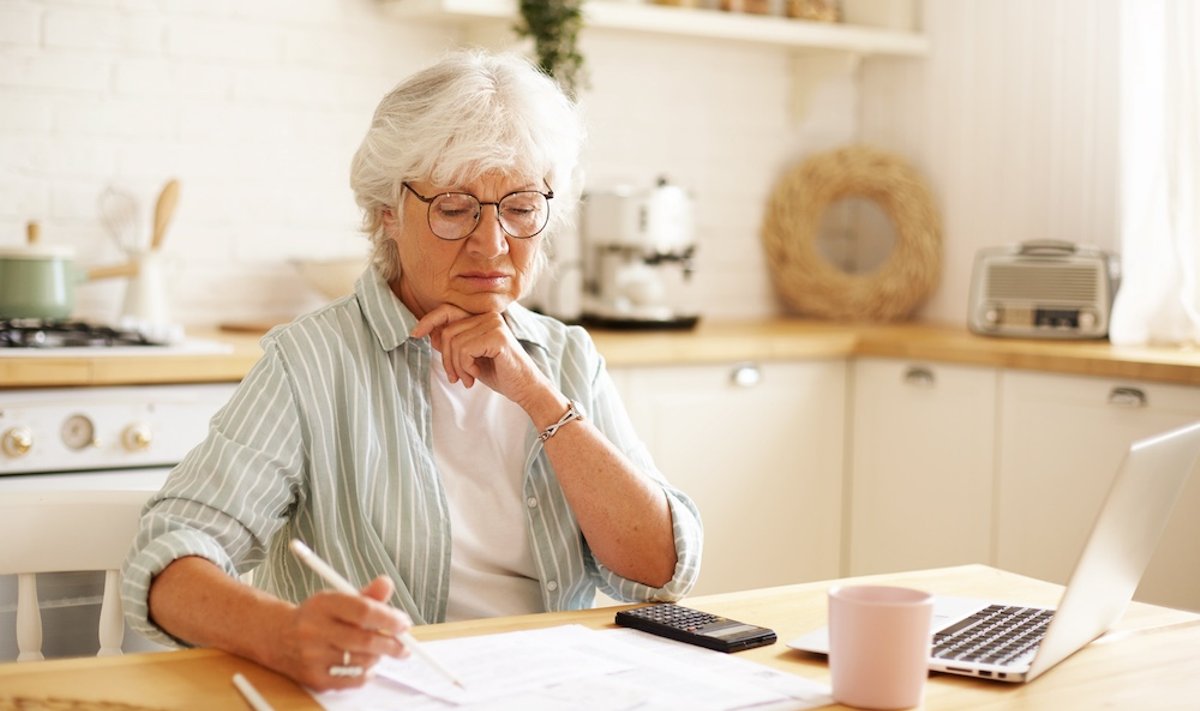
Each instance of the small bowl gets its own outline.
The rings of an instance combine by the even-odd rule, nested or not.
[[[299,258],[290,260],[302,277],[308,284],[327,298],[335,299],[352,293],[357,279],[367,267],[367,257],[342,257],[340,258]]]

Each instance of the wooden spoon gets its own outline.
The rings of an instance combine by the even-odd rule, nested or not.
[[[172,218],[179,199],[180,185],[178,180],[170,179],[162,188],[155,207],[153,230],[151,244],[151,250],[158,250],[163,242],[167,228]]]

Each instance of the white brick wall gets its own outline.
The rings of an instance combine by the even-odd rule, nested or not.
[[[38,40],[38,24],[39,14],[35,9],[14,4],[6,4],[0,7],[0,42],[6,47],[31,47],[36,45]]]
[[[99,223],[96,199],[112,182],[133,190],[142,202],[143,227],[148,230],[154,196],[168,176],[182,179],[182,199],[168,240],[174,313],[189,323],[290,316],[318,304],[287,262],[292,256],[353,253],[365,248],[346,178],[349,160],[378,98],[404,75],[432,60],[458,37],[455,30],[392,19],[370,0],[0,0],[0,244],[18,243],[30,218],[42,222],[44,241],[75,246],[84,262],[105,263],[121,257]],[[784,168],[808,152],[844,143],[854,136],[857,99],[849,80],[835,80],[818,93],[806,117],[793,116],[789,53],[779,49],[589,30],[583,39],[593,86],[584,96],[591,134],[586,166],[594,187],[625,180],[648,185],[662,172],[694,192],[700,244],[697,270],[703,311],[713,317],[755,316],[776,311],[757,233],[764,204],[773,182]],[[98,319],[115,317],[123,285],[110,281],[80,288],[80,316]]]
[[[51,50],[74,50],[121,53],[131,55],[156,54],[162,50],[163,18],[148,14],[116,13],[100,8],[87,10],[59,9],[45,14],[42,21],[41,46]]]
[[[291,315],[318,303],[286,261],[292,256],[355,252],[365,247],[347,180],[348,163],[380,94],[460,38],[455,29],[391,19],[373,0],[0,0],[0,245],[22,241],[26,219],[43,222],[43,240],[75,246],[85,263],[113,262],[120,257],[98,221],[96,199],[108,183],[124,184],[141,198],[146,229],[156,191],[169,176],[182,179],[182,200],[166,245],[173,263],[172,294],[176,315],[190,323]],[[1108,123],[1088,133],[1037,119],[1038,109],[1019,103],[1045,88],[1080,84],[1073,74],[1034,72],[1041,62],[1075,65],[1111,48],[1110,23],[1081,22],[1087,32],[1069,30],[1092,12],[1086,0],[1073,0],[1038,32],[1021,31],[1039,17],[1039,2],[931,0],[929,31],[934,50],[928,60],[868,60],[861,97],[852,76],[837,76],[817,88],[803,116],[794,115],[791,52],[745,45],[589,29],[583,39],[593,85],[584,95],[592,136],[587,155],[588,175],[596,188],[624,180],[647,185],[664,173],[696,195],[702,311],[713,317],[762,316],[777,311],[758,236],[764,201],[780,172],[807,154],[853,141],[862,120],[866,138],[903,152],[927,170],[947,217],[947,278],[928,310],[932,317],[959,322],[971,256],[981,238],[993,243],[1040,236],[1032,197],[1008,186],[999,205],[989,161],[1001,161],[1007,186],[1024,184],[1020,154],[995,144],[981,154],[968,148],[990,140],[975,126],[1007,126],[1006,145],[1019,148],[1027,125],[1054,151],[1056,182],[1043,199],[1067,215],[1093,215],[1092,221],[1051,223],[1051,237],[1081,239],[1111,229],[1110,210],[1097,215],[1086,206],[1110,204],[1111,161],[1091,148],[1111,137]],[[80,316],[102,319],[116,316],[122,285],[112,282],[86,284],[79,292]],[[963,106],[959,97],[988,86],[1004,101]],[[960,37],[983,28],[991,39],[988,64],[978,65],[978,42]],[[1028,70],[1016,77],[1002,69],[1008,55]],[[1112,91],[1104,90],[1097,109],[1106,110]],[[982,76],[977,66],[1001,67]]]
[[[447,42],[384,16],[371,0],[223,1],[189,0],[1,0],[0,5],[0,244],[20,242],[27,219],[42,222],[44,241],[75,246],[83,263],[109,263],[122,258],[100,225],[96,200],[107,184],[116,183],[133,191],[142,202],[142,228],[148,231],[155,193],[169,176],[182,179],[182,199],[166,245],[172,265],[172,300],[176,316],[188,323],[291,315],[318,303],[285,260],[300,255],[350,253],[364,248],[346,181],[349,158],[379,96],[405,74],[437,56]],[[84,285],[79,291],[79,315],[102,320],[116,317],[123,285],[115,281]]]
[[[121,257],[99,223],[96,202],[105,186],[114,182],[138,193],[147,230],[156,191],[169,176],[182,180],[182,200],[168,239],[175,315],[189,323],[289,316],[319,303],[286,261],[290,256],[347,254],[365,249],[346,179],[349,161],[378,97],[404,75],[431,60],[457,39],[454,30],[391,19],[371,0],[1,0],[0,31],[0,244],[19,243],[26,219],[42,221],[44,240],[75,246],[84,263],[114,262]],[[762,206],[775,175],[804,151],[846,141],[853,135],[853,92],[836,83],[807,120],[792,117],[787,53],[779,49],[589,30],[584,40],[593,85],[585,97],[592,137],[586,159],[594,187],[626,181],[647,186],[662,173],[695,192],[699,246],[697,265],[703,312],[715,317],[764,316],[776,310],[758,237]],[[85,284],[78,292],[80,317],[109,319],[119,308],[122,284],[116,281]]]

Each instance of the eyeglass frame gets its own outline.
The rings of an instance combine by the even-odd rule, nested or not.
[[[443,241],[456,242],[469,238],[478,228],[481,219],[484,206],[491,205],[496,207],[497,215],[497,223],[504,234],[514,239],[531,239],[544,232],[550,221],[549,201],[554,198],[554,191],[546,184],[548,193],[537,190],[515,190],[500,197],[498,201],[490,202],[483,201],[473,194],[463,191],[446,191],[427,198],[414,189],[408,181],[402,181],[402,187],[427,206],[427,225],[434,236]],[[499,207],[502,202],[513,195],[529,192],[541,194],[547,201],[546,209],[547,213],[545,223],[534,233],[524,237],[511,234],[505,227],[500,215]],[[479,210],[475,217],[475,223],[471,230],[459,238],[446,238],[439,235],[433,227],[431,210],[433,203],[440,198],[448,195],[462,195],[473,198],[479,205]]]

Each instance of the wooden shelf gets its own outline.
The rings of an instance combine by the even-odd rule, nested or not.
[[[801,49],[846,51],[861,55],[923,57],[929,52],[928,39],[919,33],[791,19],[608,0],[589,0],[584,6],[586,28],[591,28],[711,39]],[[514,0],[383,0],[386,10],[394,16],[417,20],[462,23],[512,21],[516,14]]]

